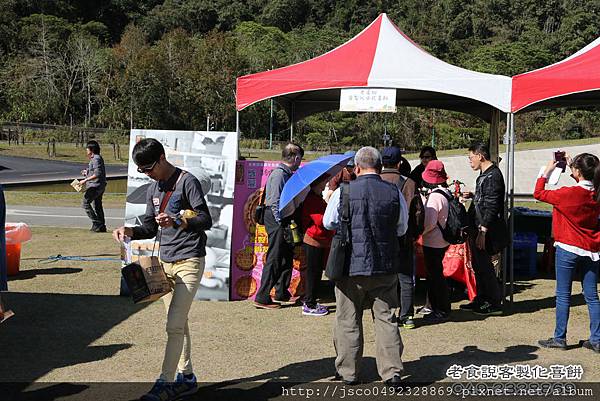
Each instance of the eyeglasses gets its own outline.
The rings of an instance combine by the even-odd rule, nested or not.
[[[139,166],[137,169],[138,172],[144,174],[152,171],[158,162],[159,161],[156,161],[149,166]]]

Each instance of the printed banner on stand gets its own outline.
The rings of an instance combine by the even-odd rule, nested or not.
[[[231,285],[231,300],[253,299],[259,287],[268,248],[268,237],[265,227],[256,223],[254,219],[254,212],[259,202],[270,172],[279,165],[279,162],[259,161],[238,161],[236,166],[235,183],[235,192],[233,221]],[[294,253],[293,269],[291,283],[289,289],[292,296],[298,296],[304,293],[304,278],[306,263],[304,252],[302,246],[296,246]]]
[[[238,147],[237,132],[200,131],[143,130],[131,130],[129,155],[135,145],[142,138],[155,138],[163,144],[167,160],[174,165],[192,174],[200,181],[213,222],[211,230],[206,232],[207,236],[205,267],[200,287],[195,299],[229,300],[229,291],[234,181]],[[125,217],[125,225],[132,226],[141,224],[146,208],[146,195],[147,189],[152,180],[144,174],[139,173],[135,164],[130,156],[128,171],[128,184]],[[131,258],[134,262],[139,256],[151,255],[154,239],[131,242]]]

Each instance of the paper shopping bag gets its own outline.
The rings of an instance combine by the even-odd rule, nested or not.
[[[157,256],[140,256],[138,261],[127,265],[122,268],[122,274],[129,289],[134,303],[150,302],[158,299],[172,290],[171,284],[167,277],[161,264]]]

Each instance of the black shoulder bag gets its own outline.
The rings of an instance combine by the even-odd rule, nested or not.
[[[340,184],[340,198],[341,206],[340,225],[339,232],[337,232],[332,241],[329,255],[325,271],[325,275],[332,281],[337,281],[348,275],[351,250],[350,221],[349,192],[349,187],[347,183]]]
[[[254,217],[257,224],[264,225],[264,216],[266,207],[265,205],[266,187],[265,187],[262,192],[259,203],[256,208],[255,211]]]

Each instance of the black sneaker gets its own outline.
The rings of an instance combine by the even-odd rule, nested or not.
[[[398,326],[405,329],[412,329],[416,327],[415,323],[413,319],[413,316],[406,316],[398,319]]]
[[[466,304],[462,304],[458,307],[462,310],[473,310],[478,308],[479,306],[478,302],[474,301]]]
[[[503,314],[502,308],[491,305],[489,302],[486,301],[478,307],[472,310],[475,314],[479,315],[488,316],[498,316]]]
[[[582,347],[589,349],[597,353],[600,353],[600,342],[599,342],[595,344],[591,343],[589,340],[586,340],[582,342]]]
[[[437,311],[435,310],[430,313],[431,314],[424,315],[423,320],[424,320],[430,323],[441,323],[447,321],[449,317],[449,314],[441,311]]]
[[[385,380],[384,384],[389,387],[393,387],[397,388],[398,387],[402,387],[403,385],[401,376],[399,374],[395,374],[391,379]]]
[[[541,346],[545,348],[553,348],[565,350],[567,349],[567,345],[565,340],[562,339],[550,338],[546,340],[539,340],[538,343]]]
[[[99,233],[106,233],[107,231],[107,229],[105,225],[101,226],[92,227],[91,231]]]

